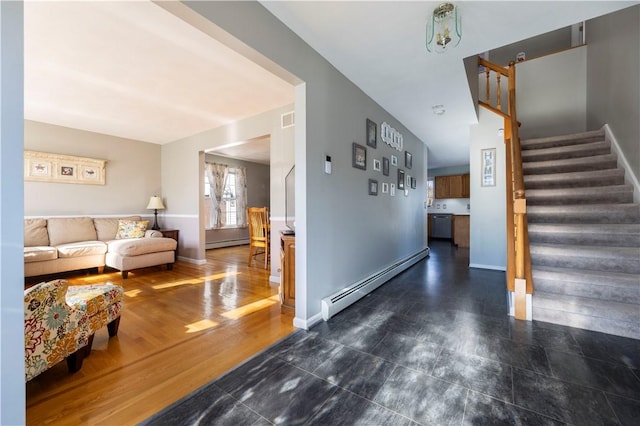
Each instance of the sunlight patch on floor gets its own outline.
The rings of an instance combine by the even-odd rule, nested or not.
[[[202,284],[207,281],[216,280],[236,276],[242,273],[235,271],[230,271],[232,272],[227,272],[200,277],[196,280],[192,279],[183,280],[162,284],[152,286],[153,290],[157,290],[188,285],[198,285]]]
[[[124,293],[125,296],[133,298],[139,295],[143,291],[140,289],[136,289],[132,290],[126,291]]]
[[[205,319],[189,324],[185,326],[187,329],[186,334],[193,333],[213,328],[220,325],[218,322],[208,319]]]
[[[230,319],[238,319],[252,313],[271,306],[279,302],[279,295],[274,295],[274,296],[251,303],[221,314],[224,317]]]

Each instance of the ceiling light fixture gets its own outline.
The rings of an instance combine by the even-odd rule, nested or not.
[[[432,108],[433,113],[436,115],[443,115],[446,111],[445,107],[441,104],[437,104],[439,105],[434,105]]]
[[[461,16],[458,7],[450,3],[443,3],[434,9],[431,19],[428,20],[426,26],[426,48],[428,52],[433,52],[442,53],[459,44],[461,39]]]

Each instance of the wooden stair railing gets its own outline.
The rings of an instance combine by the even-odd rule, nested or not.
[[[504,118],[504,137],[506,156],[507,238],[507,290],[514,293],[515,309],[514,316],[518,319],[531,319],[531,305],[527,306],[527,294],[533,294],[533,284],[528,236],[528,227],[526,213],[526,202],[519,131],[520,124],[517,119],[516,107],[515,72],[515,63],[511,62],[507,69],[479,57],[478,64],[485,68],[486,80],[486,87],[485,100],[479,100],[480,105]],[[502,76],[507,79],[507,106],[505,111],[503,106],[501,80]],[[495,96],[492,100],[492,76],[495,76]]]

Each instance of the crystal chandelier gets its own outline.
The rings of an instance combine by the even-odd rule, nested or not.
[[[443,3],[434,9],[431,19],[427,21],[426,28],[426,47],[427,51],[432,52],[442,53],[459,44],[461,39],[461,18],[459,8],[450,3]]]

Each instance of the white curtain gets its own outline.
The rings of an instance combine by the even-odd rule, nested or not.
[[[247,226],[247,199],[246,176],[246,167],[235,168],[236,172],[236,206],[237,204],[236,214],[237,226],[242,227]]]
[[[209,181],[210,189],[209,208],[210,206],[207,228],[218,228],[222,225],[221,204],[224,189],[224,185],[228,170],[228,166],[214,163],[205,163],[205,172]]]

